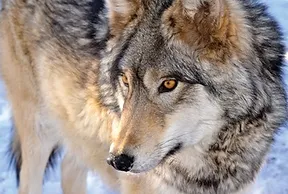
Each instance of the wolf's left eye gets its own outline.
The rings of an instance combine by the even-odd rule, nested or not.
[[[121,74],[121,78],[124,85],[127,87],[129,86],[128,78],[125,74]]]
[[[161,85],[158,90],[160,94],[161,93],[170,92],[174,90],[177,86],[178,85],[178,81],[174,79],[167,79],[169,80],[165,80]]]

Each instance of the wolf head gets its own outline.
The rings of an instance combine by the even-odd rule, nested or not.
[[[193,146],[203,150],[207,149],[223,125],[227,123],[240,121],[245,118],[255,116],[271,109],[274,104],[285,104],[283,91],[280,86],[281,80],[279,75],[283,51],[280,39],[280,34],[272,28],[266,28],[264,18],[262,27],[266,34],[261,35],[253,28],[248,11],[237,0],[107,0],[110,35],[110,39],[107,44],[107,50],[102,61],[101,70],[102,76],[100,81],[103,103],[122,113],[119,126],[113,130],[109,161],[117,170],[136,172],[143,172],[153,169],[169,156],[177,154],[189,147]],[[273,122],[278,123],[283,117],[284,107],[278,119],[274,118]],[[276,48],[271,50],[264,48],[267,42]],[[276,101],[269,95],[272,91],[279,97]]]

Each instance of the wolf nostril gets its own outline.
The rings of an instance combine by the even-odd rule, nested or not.
[[[115,157],[115,163],[114,161],[115,167],[116,169],[122,171],[126,172],[131,170],[131,169],[133,166],[134,161],[134,157],[126,155],[127,154],[122,154],[120,155]]]
[[[110,154],[109,158],[107,159],[107,163],[112,166],[117,170],[127,172],[131,170],[133,166],[134,161],[134,157],[133,156],[125,155],[127,154],[122,154],[118,156],[114,156],[113,154]]]
[[[110,155],[107,159],[106,162],[107,160],[107,164],[114,167],[113,161],[115,158],[115,156],[111,154]]]

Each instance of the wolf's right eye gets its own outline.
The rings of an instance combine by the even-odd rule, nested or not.
[[[174,90],[178,85],[178,81],[174,79],[167,79],[169,80],[165,80],[161,85],[158,90],[160,94],[161,93],[170,92]]]
[[[124,85],[127,87],[129,86],[128,78],[125,74],[121,74],[121,78]]]

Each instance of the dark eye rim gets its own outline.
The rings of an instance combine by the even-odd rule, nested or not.
[[[179,82],[178,80],[174,78],[169,78],[171,79],[167,79],[162,82],[158,89],[158,91],[161,95],[161,93],[166,93],[171,92],[177,88]],[[176,82],[176,83],[174,87],[169,89],[170,88],[165,87],[164,85],[166,81],[170,81],[172,80]]]
[[[120,72],[119,75],[121,81],[125,87],[129,87],[129,84],[128,83],[124,83],[122,79],[123,76],[126,76],[127,77],[125,74],[124,72]],[[129,78],[127,78],[127,79],[128,79]]]

